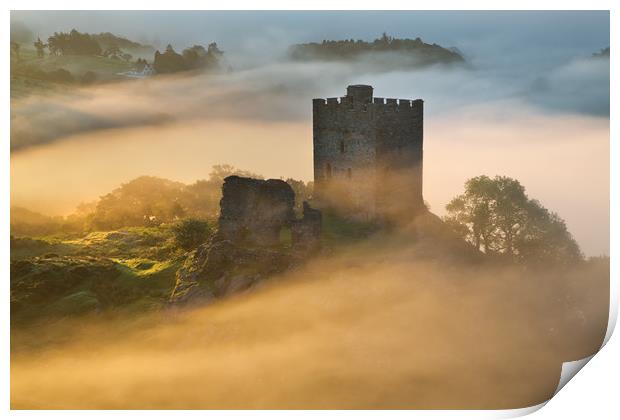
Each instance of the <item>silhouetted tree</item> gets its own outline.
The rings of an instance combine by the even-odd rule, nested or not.
[[[218,48],[216,43],[211,43],[206,50],[202,45],[195,45],[189,48],[183,50],[181,54],[176,53],[171,45],[168,45],[164,53],[157,51],[155,53],[153,64],[155,70],[159,73],[173,73],[182,71],[202,69],[207,70],[214,70],[220,68],[221,57],[225,54]]]
[[[97,78],[96,74],[92,71],[86,71],[80,78],[80,82],[83,84],[87,85],[92,84],[96,82]]]
[[[10,41],[10,55],[11,59],[14,59],[19,60],[20,56],[19,54],[20,46],[17,42]]]
[[[51,54],[58,55],[97,55],[101,54],[101,48],[97,41],[87,33],[81,33],[74,29],[69,32],[71,33],[56,32],[50,37],[48,39],[48,47]]]
[[[36,50],[38,59],[39,58],[43,58],[45,54],[44,50],[47,46],[47,44],[43,43],[40,38],[39,36],[33,44]]]
[[[180,71],[184,71],[188,69],[187,65],[182,55],[179,54],[174,51],[173,47],[169,44],[166,48],[165,52],[161,53],[158,51],[155,52],[153,66],[156,72],[162,74],[179,72]]]
[[[567,229],[565,223],[557,214],[549,212],[537,201],[528,198],[523,187],[518,181],[508,177],[498,176],[492,179],[486,176],[480,176],[467,180],[464,193],[454,198],[446,207],[448,214],[444,219],[454,231],[480,250],[488,254],[504,255],[525,263],[556,263],[565,264],[582,261],[583,256],[576,242]]]
[[[364,54],[387,52],[395,52],[403,54],[410,54],[416,59],[411,63],[417,65],[438,63],[456,63],[464,61],[463,57],[457,52],[437,45],[424,43],[419,37],[415,39],[400,39],[391,37],[387,33],[383,33],[381,37],[371,42],[360,40],[324,40],[320,43],[312,43],[298,44],[291,47],[289,54],[293,59],[302,60],[315,59],[341,61],[353,60]]]

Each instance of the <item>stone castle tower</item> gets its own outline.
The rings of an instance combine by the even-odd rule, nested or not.
[[[366,85],[352,85],[347,87],[347,95],[340,98],[313,99],[313,133],[315,200],[321,207],[339,207],[351,216],[365,220],[406,216],[424,209],[422,190],[423,156],[423,100],[373,98],[373,87]]]

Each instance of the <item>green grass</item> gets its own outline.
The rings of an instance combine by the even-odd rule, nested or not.
[[[98,231],[79,236],[62,233],[35,238],[11,238],[11,306],[12,322],[24,324],[34,321],[70,317],[91,312],[102,313],[111,311],[133,313],[156,310],[166,305],[175,285],[177,271],[185,259],[185,252],[175,245],[172,227],[163,225],[159,227],[129,227],[113,231]],[[362,244],[378,230],[374,223],[354,221],[326,211],[323,216],[323,237],[324,247],[329,250],[345,250],[353,244]],[[231,275],[251,274],[257,271],[257,267],[241,264],[234,267]],[[282,229],[279,248],[290,249],[291,235],[290,229]]]
[[[97,82],[104,82],[126,80],[126,78],[118,74],[133,69],[133,63],[99,56],[81,56],[77,55],[53,56],[46,54],[44,58],[38,58],[33,48],[23,44],[20,50],[20,59],[11,63],[11,99],[23,98],[34,94],[43,95],[64,93],[81,86],[79,79],[88,71],[95,73]],[[23,68],[34,67],[46,72],[50,72],[61,68],[70,72],[77,81],[74,83],[59,83],[33,78],[24,73]]]
[[[19,259],[30,258],[47,254],[66,255],[71,255],[76,251],[77,247],[69,243],[50,238],[35,238],[21,237],[13,238],[12,236],[10,246],[11,250],[10,257],[12,259]]]
[[[63,68],[69,71],[75,76],[79,76],[88,71],[92,71],[102,78],[106,79],[115,78],[119,78],[116,74],[120,72],[128,71],[133,67],[133,63],[99,56],[67,55],[54,56],[46,54],[44,58],[37,58],[35,49],[26,49],[22,47],[20,51],[20,59],[17,66],[31,65],[35,65],[42,70],[47,72]]]
[[[11,237],[11,307],[12,323],[21,325],[42,320],[68,317],[89,312],[124,311],[132,312],[157,309],[165,305],[175,285],[177,271],[185,252],[175,247],[170,227],[157,227],[131,227],[116,231],[89,233],[83,236],[60,234],[35,238],[21,237]]]
[[[81,290],[59,299],[48,306],[44,312],[48,316],[59,317],[77,315],[97,310],[100,306],[100,302],[95,294],[89,291]]]

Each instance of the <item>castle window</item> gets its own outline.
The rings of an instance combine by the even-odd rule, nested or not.
[[[340,153],[343,154],[344,154],[345,150],[345,145],[343,140],[341,140],[340,143]]]
[[[328,162],[326,165],[326,178],[329,179],[331,178],[332,174],[332,169],[330,164]]]
[[[352,177],[352,175],[351,168],[348,168],[347,171],[347,176],[350,180]]]

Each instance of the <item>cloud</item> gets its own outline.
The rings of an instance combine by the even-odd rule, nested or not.
[[[534,104],[559,112],[573,112],[608,117],[610,110],[610,62],[608,58],[590,57],[592,58],[577,58],[564,65],[554,69],[547,74],[536,78],[525,93],[525,97]]]

